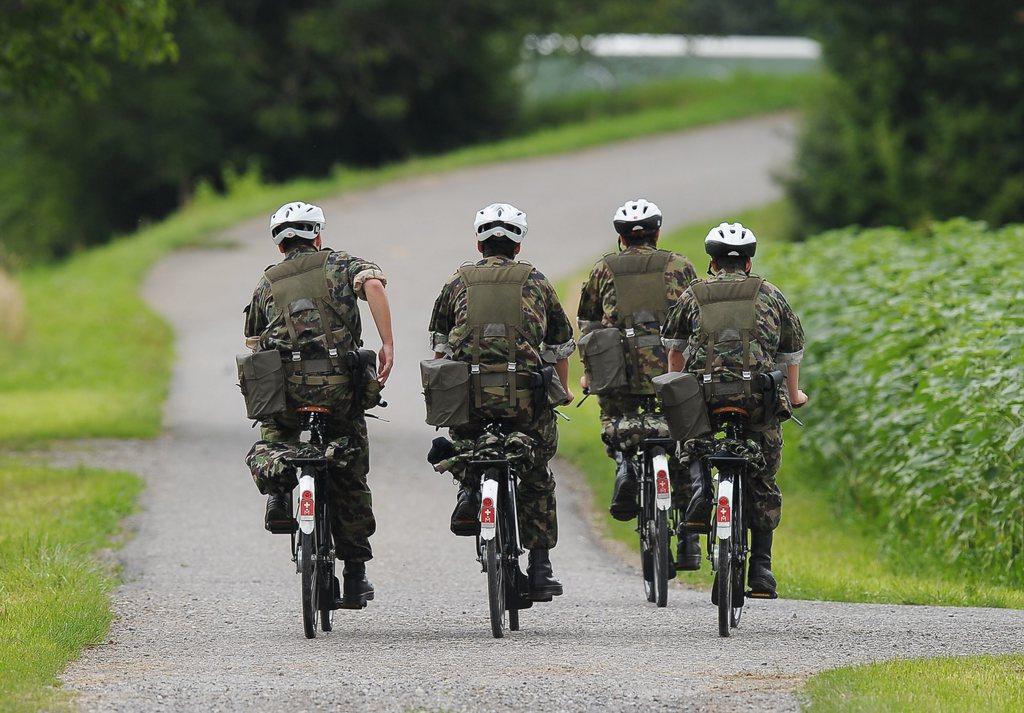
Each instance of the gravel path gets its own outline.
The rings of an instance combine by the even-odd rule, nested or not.
[[[253,439],[234,382],[233,354],[240,351],[240,313],[262,268],[276,259],[261,219],[228,231],[241,249],[181,252],[160,263],[146,286],[148,298],[176,327],[178,360],[166,415],[167,434],[157,441],[104,444],[88,460],[133,469],[148,480],[135,537],[120,553],[126,580],[115,596],[116,619],[107,644],[89,649],[64,677],[84,710],[321,710],[794,709],[793,692],[807,675],[824,668],[887,657],[1019,650],[1024,612],[781,601],[751,604],[736,638],[721,641],[707,595],[675,586],[664,611],[645,603],[636,571],[606,551],[591,532],[578,477],[563,463],[557,469],[561,540],[552,557],[566,596],[523,613],[523,630],[501,641],[490,639],[484,585],[470,540],[453,537],[446,528],[455,488],[423,462],[432,432],[423,422],[416,363],[426,352],[425,326],[435,292],[457,264],[472,257],[472,213],[493,199],[513,202],[529,212],[531,231],[522,255],[555,279],[611,246],[608,221],[615,206],[636,194],[653,199],[667,211],[667,227],[706,217],[711,223],[735,210],[772,199],[779,193],[769,177],[790,155],[791,118],[776,116],[610,146],[567,156],[510,163],[406,181],[326,201],[328,244],[377,259],[391,277],[399,365],[387,390],[389,423],[371,422],[372,474],[378,526],[369,573],[377,588],[377,599],[363,612],[338,612],[334,633],[307,642],[300,631],[298,588],[285,539],[262,530],[262,503],[241,460]]]

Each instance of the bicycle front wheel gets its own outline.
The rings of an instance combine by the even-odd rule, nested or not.
[[[301,595],[303,626],[305,637],[311,639],[316,637],[318,613],[318,595],[319,583],[317,579],[315,538],[313,533],[306,534],[300,532],[298,552],[301,572]]]
[[[496,533],[495,538],[487,541],[486,546],[489,616],[493,638],[503,638],[504,634],[506,609],[505,604],[505,593],[504,570],[501,559],[501,547]]]

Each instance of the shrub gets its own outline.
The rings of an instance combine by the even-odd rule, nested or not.
[[[993,231],[981,224],[957,219],[913,233],[895,229],[832,232],[774,254],[769,262],[794,305],[800,305],[809,342],[805,360],[808,388],[813,402],[803,443],[811,449],[814,463],[845,500],[899,542],[908,566],[931,557],[954,562],[968,577],[980,576],[1016,586],[1024,583],[1024,314],[1024,267],[1017,258],[1024,250],[1024,225]]]
[[[1017,2],[1002,0],[981,3],[959,0],[927,4],[903,0],[886,2],[838,3],[827,0],[795,0],[817,27],[824,49],[824,61],[835,78],[809,115],[789,185],[789,194],[808,233],[853,224],[872,226],[897,224],[915,228],[930,219],[966,215],[996,224],[1024,220],[1024,17]]]

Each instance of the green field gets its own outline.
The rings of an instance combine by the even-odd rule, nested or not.
[[[61,701],[57,678],[69,660],[76,658],[83,647],[103,640],[111,618],[108,595],[116,580],[113,573],[95,559],[95,551],[116,546],[123,518],[132,511],[142,483],[132,474],[85,469],[58,469],[0,458],[0,487],[6,495],[0,502],[0,710],[33,710],[52,707]]]

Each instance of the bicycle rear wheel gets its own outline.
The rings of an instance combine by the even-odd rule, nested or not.
[[[499,531],[495,533],[495,537],[486,543],[486,554],[488,589],[489,616],[492,634],[494,638],[504,638],[504,632],[506,611],[505,602],[506,585],[504,579],[504,569],[502,562]]]
[[[317,573],[317,585],[319,589],[318,604],[320,625],[321,631],[328,632],[333,630],[334,600],[334,578],[335,568],[333,556],[331,552],[332,536],[329,518],[329,514],[325,513],[323,527],[317,529],[321,536],[318,550],[320,554],[316,567]]]
[[[300,532],[298,552],[301,572],[301,595],[303,626],[305,637],[311,639],[316,637],[318,613],[318,594],[319,584],[317,580],[315,549],[315,539],[313,533],[308,534]]]
[[[729,637],[731,633],[732,619],[732,589],[734,581],[732,570],[732,538],[719,540],[717,544],[717,570],[714,584],[718,608],[718,614],[719,632],[721,637]]]
[[[654,520],[650,523],[651,533],[650,541],[652,546],[652,565],[654,601],[658,607],[665,607],[667,603],[667,591],[669,576],[670,557],[669,550],[669,540],[666,510],[656,510]]]

